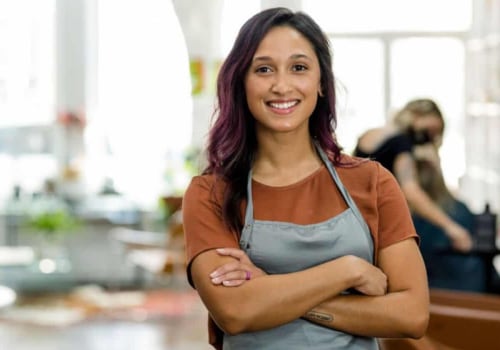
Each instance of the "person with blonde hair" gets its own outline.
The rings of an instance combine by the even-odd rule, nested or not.
[[[443,230],[447,237],[451,240],[453,248],[459,251],[466,252],[472,248],[472,240],[469,231],[451,217],[423,190],[419,183],[415,163],[415,158],[425,158],[438,166],[439,160],[437,149],[441,144],[445,126],[443,115],[437,103],[430,99],[424,98],[410,101],[397,113],[391,122],[384,126],[368,130],[359,137],[354,153],[355,156],[369,158],[377,161],[394,174],[410,206],[411,210]]]

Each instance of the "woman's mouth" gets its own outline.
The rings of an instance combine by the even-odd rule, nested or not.
[[[274,109],[283,110],[287,110],[295,106],[299,103],[299,100],[293,100],[295,101],[279,102],[268,102],[267,104]]]

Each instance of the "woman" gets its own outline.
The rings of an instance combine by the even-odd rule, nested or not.
[[[440,145],[444,131],[444,121],[441,111],[435,102],[429,99],[418,99],[409,102],[395,117],[393,122],[383,127],[369,130],[360,137],[354,153],[355,156],[368,157],[379,162],[395,175],[412,210],[417,214],[442,229],[451,241],[454,248],[459,251],[466,252],[472,248],[472,241],[469,232],[443,211],[422,189],[419,184],[415,168],[415,157],[428,159],[438,165],[437,153],[436,148]]]
[[[336,121],[334,82],[328,40],[316,23],[306,14],[282,8],[261,11],[244,24],[218,76],[218,116],[210,132],[207,150],[208,165],[202,176],[194,177],[185,194],[183,202],[183,218],[188,259],[188,277],[210,313],[210,343],[218,349],[304,349],[309,346],[315,349],[378,349],[376,337],[422,337],[428,323],[428,292],[425,271],[407,204],[394,177],[376,162],[354,159],[342,153],[334,135]]]
[[[413,219],[415,227],[420,237],[420,247],[426,267],[429,287],[435,288],[479,292],[486,292],[487,269],[482,259],[478,256],[463,254],[451,254],[452,247],[450,240],[440,228],[415,213]],[[473,233],[475,217],[466,204],[454,197],[447,188],[440,169],[436,164],[426,160],[416,160],[416,165],[418,180],[421,187],[429,196],[441,208],[452,218]]]

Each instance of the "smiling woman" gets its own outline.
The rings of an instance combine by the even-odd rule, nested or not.
[[[405,199],[394,177],[376,162],[354,158],[344,154],[336,138],[336,103],[335,86],[328,38],[307,14],[282,8],[272,8],[256,14],[243,25],[230,52],[220,70],[217,82],[218,101],[215,121],[209,134],[207,150],[207,165],[202,174],[193,178],[183,198],[183,219],[188,259],[187,273],[191,285],[196,288],[210,314],[210,342],[216,349],[344,349],[355,350],[378,349],[377,337],[422,337],[428,323],[428,291],[424,266],[416,241],[417,237]]]
[[[249,110],[256,120],[258,128],[274,130],[298,132],[301,126],[304,132],[308,133],[308,116],[312,114],[317,102],[317,97],[321,90],[320,85],[320,72],[319,63],[313,48],[303,36],[290,27],[284,26],[271,29],[267,36],[261,42],[245,78],[245,87]]]

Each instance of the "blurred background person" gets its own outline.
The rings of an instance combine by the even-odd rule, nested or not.
[[[420,237],[420,247],[427,269],[428,281],[430,288],[437,288],[478,292],[486,292],[486,268],[482,259],[478,256],[463,254],[449,254],[452,249],[452,243],[450,239],[440,227],[432,223],[415,212],[413,218],[415,227]],[[474,215],[465,203],[454,196],[446,186],[441,170],[434,162],[424,159],[415,160],[419,185],[436,204],[453,220],[474,234]]]
[[[382,127],[370,129],[360,136],[354,151],[354,156],[366,157],[379,161],[382,165],[392,172],[398,181],[411,208],[414,212],[440,228],[450,240],[453,248],[463,252],[469,251],[472,246],[471,233],[446,213],[420,186],[416,170],[415,157],[424,157],[436,164],[439,163],[437,150],[441,144],[445,126],[444,118],[440,109],[434,101],[429,99],[415,99],[407,103],[394,117],[389,123]]]

